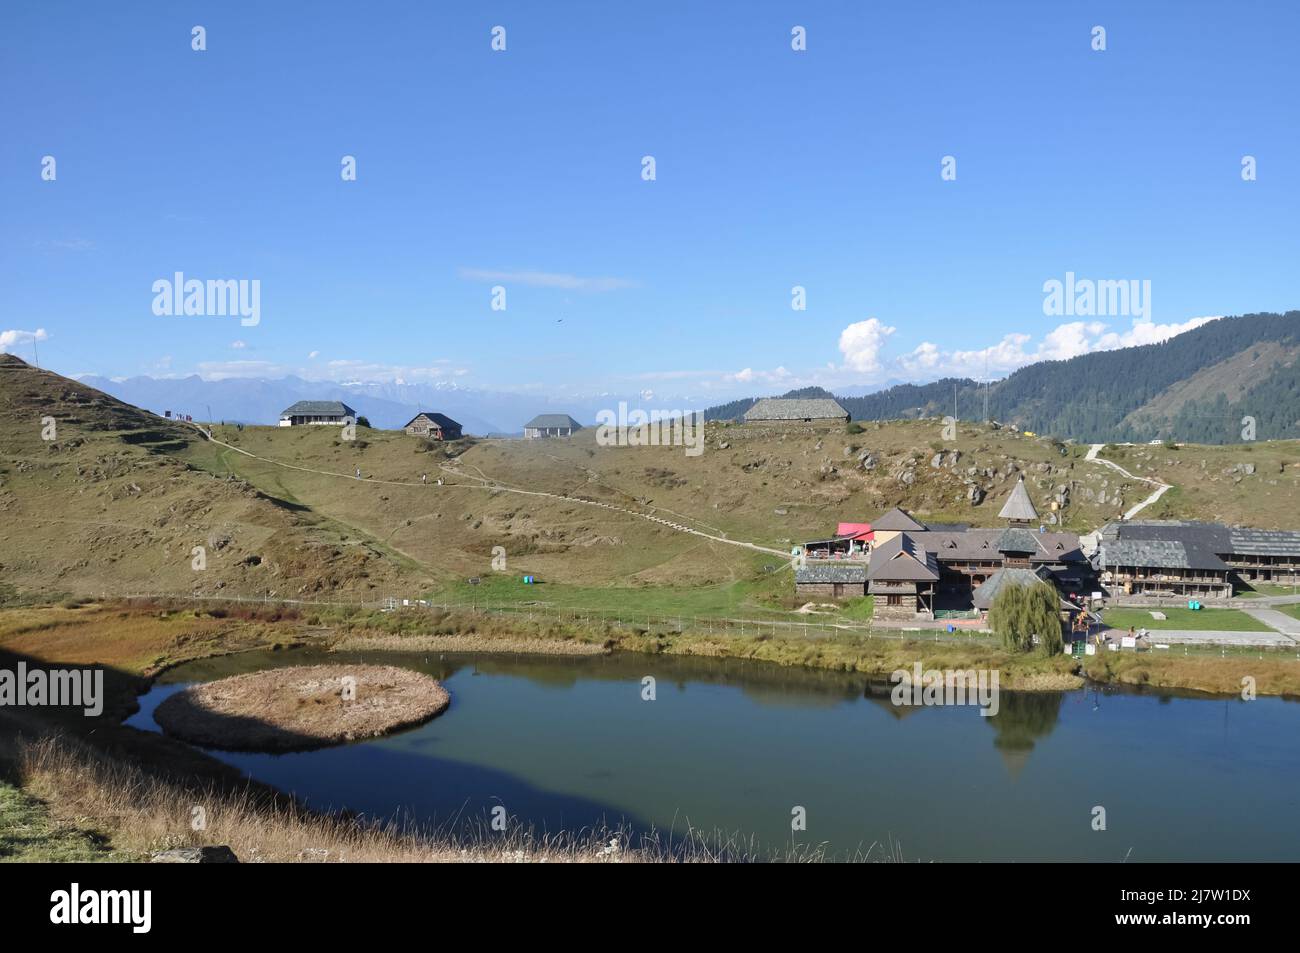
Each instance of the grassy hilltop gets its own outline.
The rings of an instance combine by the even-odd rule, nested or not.
[[[600,447],[591,429],[563,441],[470,440],[438,445],[397,432],[358,428],[356,441],[342,441],[337,428],[217,427],[213,443],[192,427],[165,420],[6,355],[0,367],[0,564],[6,582],[22,588],[87,595],[136,591],[312,598],[442,595],[469,599],[527,599],[569,607],[628,606],[642,611],[708,615],[793,608],[793,585],[780,557],[793,543],[831,533],[839,520],[868,520],[897,504],[928,520],[997,525],[997,511],[1021,473],[1045,518],[1054,499],[1066,528],[1089,531],[1148,496],[1154,488],[1085,458],[1087,448],[964,423],[953,440],[944,440],[938,420],[870,422],[848,428],[783,430],[710,421],[703,454],[690,458],[681,447]],[[1300,445],[1281,441],[1231,446],[1109,446],[1102,454],[1134,474],[1176,485],[1143,515],[1223,520],[1267,527],[1294,525],[1300,509]],[[207,570],[190,568],[194,546],[206,547]],[[504,548],[508,573],[492,571],[493,547]],[[41,418],[55,419],[57,439],[43,441]],[[518,585],[525,572],[543,581],[535,588]]]

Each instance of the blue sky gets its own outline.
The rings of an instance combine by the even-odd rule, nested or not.
[[[449,3],[6,3],[0,15],[0,282],[0,345],[28,357],[36,334],[42,363],[64,374],[249,376],[456,382],[460,386],[581,393],[650,391],[705,400],[821,383],[843,391],[958,371],[982,374],[986,350],[995,377],[1026,361],[1163,337],[1199,317],[1299,307],[1300,120],[1293,52],[1300,4],[1264,3]],[[260,280],[260,324],[243,328],[236,317],[154,315],[152,283],[179,271],[191,278]],[[1045,316],[1043,283],[1066,276],[1151,281],[1149,316]],[[357,181],[340,179],[342,156],[356,156]],[[807,311],[791,310],[792,286],[807,288]],[[794,25],[807,28],[807,51],[790,49]],[[490,309],[492,286],[506,287],[507,310]],[[206,27],[207,50],[191,50],[193,25]],[[489,48],[494,25],[506,27],[506,51]],[[1257,158],[1257,181],[1241,179],[1244,155]],[[655,156],[657,180],[642,181],[643,155]],[[43,156],[55,156],[57,180],[41,180]],[[940,178],[942,157],[956,157],[956,180]],[[1106,51],[1092,50],[1093,26],[1106,28]]]

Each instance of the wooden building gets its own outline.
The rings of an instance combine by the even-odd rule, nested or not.
[[[403,426],[404,432],[409,435],[421,436],[431,440],[441,441],[458,439],[462,437],[462,428],[460,424],[443,414],[434,412],[420,412]]]
[[[312,425],[342,425],[356,422],[356,411],[348,405],[339,401],[299,401],[282,411],[278,422],[281,427]]]
[[[934,618],[936,588],[940,578],[939,564],[934,554],[921,547],[907,533],[900,533],[872,548],[868,569],[868,593],[874,597],[874,616],[882,619],[895,618],[899,619]]]
[[[1225,599],[1255,583],[1300,585],[1300,532],[1287,530],[1265,530],[1194,521],[1149,520],[1108,523],[1101,531],[1094,562],[1104,584],[1112,589],[1111,595],[1145,601],[1176,598]]]
[[[759,399],[744,415],[744,423],[832,425],[847,423],[851,419],[848,413],[836,400],[825,398],[803,399],[780,398]]]
[[[901,508],[895,507],[869,523],[840,523],[833,537],[804,544],[805,569],[796,574],[796,591],[801,594],[835,595],[836,590],[824,588],[830,577],[818,574],[819,567],[867,562],[866,592],[874,596],[876,617],[899,619],[934,618],[937,610],[973,613],[1010,579],[1040,579],[1054,583],[1059,591],[1077,597],[1091,589],[1094,571],[1074,534],[1031,529],[1029,524],[1038,517],[1022,481],[1018,482],[1000,515],[1009,523],[1003,528],[973,528],[965,524],[925,524]],[[859,594],[845,582],[853,574],[846,571],[836,575],[844,593]],[[983,587],[996,580],[993,590],[985,592]]]
[[[796,591],[799,595],[838,599],[860,597],[866,594],[867,564],[863,561],[838,561],[824,561],[809,562],[795,570]]]
[[[523,426],[525,439],[539,439],[544,438],[567,437],[582,429],[582,425],[569,415],[563,414],[539,414]]]

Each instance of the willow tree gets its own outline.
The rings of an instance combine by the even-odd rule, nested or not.
[[[1058,654],[1063,649],[1062,626],[1059,611],[1059,597],[1053,585],[1042,580],[1027,586],[1016,583],[1005,586],[996,595],[990,608],[989,625],[1000,638],[1004,647],[1013,652],[1028,652],[1032,650],[1034,636],[1039,637],[1039,650],[1048,655]]]

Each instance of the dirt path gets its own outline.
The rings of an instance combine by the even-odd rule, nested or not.
[[[467,474],[455,467],[440,463],[440,469],[461,479],[477,480],[479,483],[460,483],[443,485],[549,498],[570,503],[601,508],[658,524],[677,531],[721,543],[790,559],[788,552],[750,542],[707,533],[657,516],[606,503],[551,492],[531,490],[499,483],[486,476]],[[353,474],[340,473],[285,463],[258,455],[231,445],[214,437],[212,433],[197,424],[192,425],[211,442],[253,459],[282,468],[351,480],[359,479]],[[438,488],[436,484],[425,484],[413,481],[395,481],[364,477],[357,482],[392,486]]]
[[[1114,462],[1098,456],[1099,452],[1106,444],[1092,444],[1084,460],[1102,464],[1115,470],[1130,479],[1147,483],[1158,488],[1151,495],[1124,513],[1123,519],[1130,520],[1145,508],[1155,503],[1166,492],[1173,487],[1154,479],[1136,476]]]

